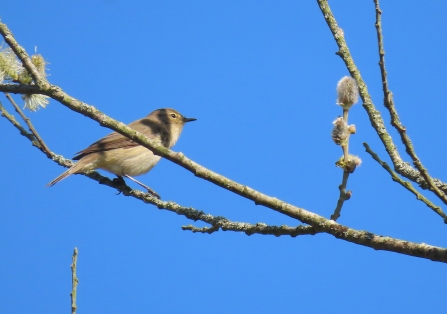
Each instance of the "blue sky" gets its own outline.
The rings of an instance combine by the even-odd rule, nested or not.
[[[329,218],[336,205],[342,172],[334,166],[342,151],[330,141],[331,122],[342,112],[335,104],[337,80],[349,73],[336,53],[337,47],[315,1],[93,1],[58,2],[40,1],[4,2],[0,17],[30,54],[36,47],[49,63],[50,82],[59,85],[67,93],[94,106],[114,118],[129,124],[156,109],[170,107],[199,120],[187,125],[175,149],[208,168],[262,192]],[[64,171],[29,143],[4,119],[0,119],[2,179],[0,194],[0,250],[0,313],[59,313],[69,311],[71,283],[70,265],[73,248],[78,246],[78,313],[308,313],[441,312],[445,305],[446,268],[443,264],[388,252],[376,251],[323,235],[292,238],[219,232],[207,236],[180,230],[192,221],[121,195],[82,176],[73,176],[49,189],[44,185]],[[443,138],[446,133],[447,49],[446,19],[447,1],[382,2],[386,58],[390,85],[401,118],[422,161],[434,177],[447,179]],[[363,159],[363,164],[350,178],[348,187],[354,195],[345,205],[339,222],[353,228],[412,241],[447,247],[447,227],[438,216],[393,181],[365,151],[361,143],[366,142],[385,160],[389,160],[360,103],[350,111],[350,123],[355,123],[358,133],[351,137],[350,151]],[[295,225],[299,222],[262,207],[200,179],[165,159],[148,174],[139,178],[166,199],[236,221]],[[383,106],[372,1],[338,1],[330,3],[373,99],[403,156],[404,150]],[[53,101],[46,109],[28,115],[51,150],[68,158],[111,131]],[[4,96],[0,101],[11,109]],[[430,193],[423,193],[441,205]]]

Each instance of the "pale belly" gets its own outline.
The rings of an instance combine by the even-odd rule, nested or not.
[[[155,155],[148,149],[141,146],[131,148],[127,149],[121,148],[103,152],[96,164],[96,168],[102,169],[120,176],[128,175],[132,177],[144,174],[153,168],[162,157]]]

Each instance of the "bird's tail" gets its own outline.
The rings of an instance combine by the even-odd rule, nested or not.
[[[70,175],[74,173],[72,169],[74,167],[72,167],[66,171],[50,182],[45,186],[50,187],[54,185],[60,181],[64,179]]]
[[[50,182],[45,186],[50,187],[54,185],[60,181],[64,179],[72,174],[76,173],[81,170],[81,168],[86,164],[80,161],[78,162],[63,173]]]

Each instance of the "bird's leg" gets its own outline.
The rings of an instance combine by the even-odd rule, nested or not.
[[[148,189],[146,190],[157,198],[160,199],[160,196],[153,190],[147,186],[142,183],[138,181],[132,177],[128,175],[124,174],[124,176],[136,183],[143,187],[143,188]]]

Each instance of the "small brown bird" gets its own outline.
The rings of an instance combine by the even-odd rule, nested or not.
[[[144,187],[151,193],[159,198],[159,195],[145,185],[131,177],[144,174],[151,170],[161,158],[148,149],[120,134],[116,132],[114,132],[94,143],[87,148],[77,153],[73,160],[80,160],[46,186],[52,186],[63,179],[74,173],[80,173],[96,169],[102,169],[110,172],[122,179],[123,176],[128,178]],[[197,120],[194,118],[185,118],[177,111],[173,109],[159,109],[154,111],[144,118],[132,122],[128,126],[149,138],[168,148],[172,148],[177,141],[181,133],[185,123]]]

